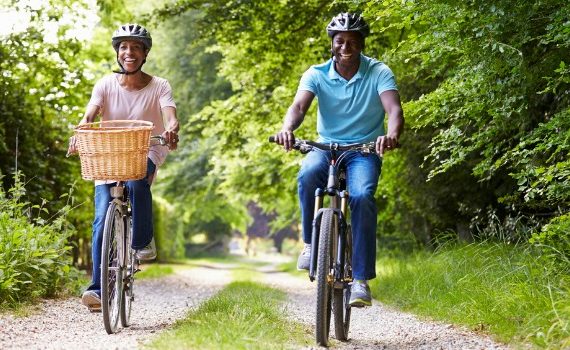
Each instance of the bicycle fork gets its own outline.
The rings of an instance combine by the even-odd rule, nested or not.
[[[347,242],[347,225],[345,216],[348,196],[347,190],[339,191],[335,190],[335,193],[331,195],[331,207],[323,208],[324,195],[331,192],[321,189],[317,189],[315,193],[315,213],[312,225],[311,248],[311,256],[309,268],[309,275],[310,281],[314,281],[317,269],[317,263],[320,229],[323,212],[328,210],[332,210],[337,219],[338,224],[338,230],[335,237],[333,237],[333,241],[336,246],[330,253],[335,254],[333,266],[334,268],[334,281],[343,283],[344,277],[344,271],[345,259],[344,252]],[[340,197],[340,206],[338,202]]]

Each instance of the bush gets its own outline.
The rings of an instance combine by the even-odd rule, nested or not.
[[[52,217],[47,219],[41,217],[50,215],[43,205],[34,205],[21,200],[26,191],[16,175],[16,183],[9,191],[9,197],[0,187],[0,306],[12,306],[41,297],[55,296],[76,279],[78,272],[71,264],[71,259],[68,253],[71,247],[67,246],[67,238],[73,233],[73,229],[66,225],[66,215],[70,208],[66,206]]]
[[[153,196],[154,235],[158,251],[158,260],[162,262],[185,258],[184,257],[185,250],[184,245],[184,235],[182,221],[175,215],[180,215],[174,206],[170,205],[166,200],[158,196]]]
[[[547,225],[543,226],[541,232],[535,233],[531,236],[529,242],[541,249],[543,258],[547,260],[561,269],[565,270],[570,274],[570,213],[569,213],[553,218]]]

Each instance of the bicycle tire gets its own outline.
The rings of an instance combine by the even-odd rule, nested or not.
[[[105,328],[108,334],[112,334],[117,331],[119,318],[119,312],[122,296],[123,265],[124,259],[124,228],[122,216],[119,206],[115,203],[111,201],[106,214],[103,236],[101,260],[101,299],[103,319]]]
[[[330,327],[331,311],[332,287],[331,283],[332,279],[328,277],[331,275],[332,257],[334,256],[331,254],[333,237],[335,237],[334,230],[338,228],[338,223],[335,217],[333,209],[322,211],[318,251],[317,266],[317,282],[316,325],[316,343],[322,346],[328,346],[328,340]]]
[[[345,341],[348,339],[348,334],[350,325],[351,307],[349,303],[350,297],[350,286],[347,281],[352,280],[352,267],[351,263],[352,245],[352,234],[349,226],[346,233],[346,242],[344,250],[344,258],[343,279],[342,288],[335,288],[333,291],[333,310],[335,330],[335,336],[338,340]]]
[[[132,308],[132,303],[134,299],[134,276],[136,269],[135,251],[131,248],[132,238],[132,233],[131,216],[124,216],[125,238],[124,242],[125,250],[125,272],[123,288],[122,301],[120,305],[120,315],[121,325],[128,328],[131,324],[130,320]]]

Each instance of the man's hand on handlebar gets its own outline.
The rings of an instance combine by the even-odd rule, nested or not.
[[[381,157],[386,151],[390,151],[394,149],[399,147],[399,144],[397,138],[387,135],[383,135],[385,136],[379,136],[376,141],[376,151]]]
[[[274,138],[274,142],[278,144],[283,145],[286,151],[287,150],[288,151],[292,149],[294,144],[295,144],[295,137],[292,131],[286,130],[282,130],[275,134],[273,138]]]

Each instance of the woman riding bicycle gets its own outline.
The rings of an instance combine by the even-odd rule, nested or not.
[[[148,156],[146,177],[140,180],[126,182],[132,205],[133,235],[132,248],[137,250],[137,257],[141,260],[152,260],[157,256],[153,235],[152,198],[150,187],[158,168],[164,161],[169,151],[177,148],[179,124],[176,115],[176,108],[170,85],[166,79],[144,73],[141,69],[152,46],[152,39],[149,32],[143,27],[137,24],[126,24],[119,27],[112,36],[112,45],[116,53],[120,70],[104,77],[95,84],[92,95],[83,118],[79,124],[94,122],[99,114],[102,121],[113,120],[143,120],[152,122],[154,126],[153,134],[162,135],[169,146],[151,145]],[[102,239],[106,210],[111,200],[110,189],[115,181],[95,181],[95,217],[93,223],[92,252],[92,282],[82,296],[82,303],[92,311],[100,309],[100,272]],[[76,153],[75,139],[71,138],[68,153]]]
[[[311,66],[302,76],[294,101],[287,111],[281,131],[275,135],[276,141],[289,151],[294,143],[294,131],[300,126],[315,96],[318,100],[317,130],[319,135],[319,142],[341,144],[376,142],[376,151],[381,155],[386,151],[396,147],[404,125],[403,113],[393,73],[384,63],[361,54],[370,28],[359,14],[340,13],[331,20],[326,29],[331,41],[332,58],[323,64]],[[350,194],[351,221],[353,236],[353,276],[355,281],[352,285],[350,302],[351,306],[368,306],[372,304],[368,280],[375,278],[377,209],[374,197],[378,182],[382,163],[378,155],[363,154],[356,151],[348,151],[343,163],[346,167],[348,190]],[[304,160],[298,176],[298,189],[302,218],[304,248],[298,259],[297,269],[309,270],[310,247],[315,201],[315,189],[325,187],[330,154],[312,150]],[[384,129],[384,116],[388,113],[388,133]]]

